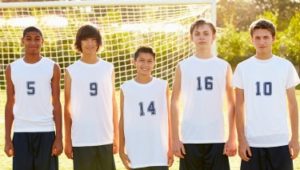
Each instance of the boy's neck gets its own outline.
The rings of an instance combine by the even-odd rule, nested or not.
[[[211,49],[197,49],[195,53],[195,55],[197,58],[206,59],[213,57],[213,52],[212,54]]]
[[[32,55],[25,54],[24,59],[23,57],[24,62],[31,64],[37,63],[37,62],[41,60],[42,56],[40,54]]]
[[[85,63],[90,64],[94,64],[98,62],[99,60],[96,54],[94,55],[90,55],[82,54],[80,60]]]
[[[152,81],[153,77],[151,76],[147,76],[137,75],[134,79],[135,81],[142,84],[146,84]]]
[[[257,51],[255,57],[258,59],[262,60],[266,60],[270,59],[273,55],[274,54],[267,52],[269,53],[257,53]]]

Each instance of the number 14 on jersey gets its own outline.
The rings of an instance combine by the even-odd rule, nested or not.
[[[151,101],[147,108],[147,112],[149,112],[152,114],[150,115],[155,115],[156,113],[156,111],[154,101]],[[144,107],[144,103],[143,102],[139,102],[140,114],[140,116],[145,116]]]

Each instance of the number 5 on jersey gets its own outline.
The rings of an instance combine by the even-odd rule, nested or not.
[[[27,81],[27,94],[30,95],[34,95],[35,93],[35,88],[34,84],[35,86],[35,81]]]

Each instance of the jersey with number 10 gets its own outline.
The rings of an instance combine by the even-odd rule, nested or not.
[[[153,166],[167,166],[168,138],[168,110],[166,92],[167,86],[167,82],[157,78],[153,78],[150,83],[144,84],[137,83],[135,80],[126,81],[121,87],[124,97],[124,107],[123,105],[124,123],[125,147],[131,163],[131,168],[137,168]]]
[[[79,60],[74,63],[67,68],[71,78],[71,109],[72,125],[71,134],[72,142],[73,146],[77,147],[84,146],[95,146],[109,144],[113,144],[113,127],[112,92],[113,88],[112,85],[112,81],[113,65],[101,59],[97,63],[93,64],[88,64],[83,62]]]
[[[11,63],[11,78],[14,86],[15,96],[15,101],[13,109],[14,117],[14,132],[45,132],[54,131],[53,110],[51,99],[52,94],[51,85],[51,81],[53,76],[54,62],[48,58],[42,57],[37,63],[31,64],[26,63],[23,58],[21,58]]]
[[[244,90],[245,110],[245,133],[248,144],[252,147],[273,147],[287,145],[289,140],[288,119],[286,97],[286,90],[297,85],[300,81],[296,71],[292,64],[287,60],[273,55],[269,60],[260,60],[253,56],[237,65],[233,78],[233,85],[238,88]]]
[[[192,56],[179,63],[181,74],[181,98],[183,106],[183,110],[181,122],[181,139],[183,143],[221,143],[225,141],[225,137],[223,108],[226,83],[226,75],[229,64],[224,60],[217,57],[213,57],[208,59],[202,59]]]

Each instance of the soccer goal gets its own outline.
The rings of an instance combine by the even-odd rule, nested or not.
[[[175,67],[178,62],[184,58],[192,54],[192,45],[189,39],[189,26],[196,20],[200,18],[206,18],[215,22],[216,18],[216,0],[103,0],[99,1],[71,1],[8,3],[0,3],[0,87],[3,92],[5,85],[4,71],[7,64],[22,56],[22,48],[20,45],[20,40],[23,28],[33,25],[39,27],[43,32],[45,39],[43,50],[43,55],[50,58],[59,63],[63,70],[81,56],[74,49],[74,42],[77,29],[84,24],[91,24],[98,27],[103,37],[104,42],[103,47],[99,53],[103,59],[113,63],[115,67],[116,77],[116,87],[126,80],[133,78],[134,70],[131,64],[132,55],[139,45],[147,45],[152,46],[157,54],[154,76],[168,80],[171,85]]]

